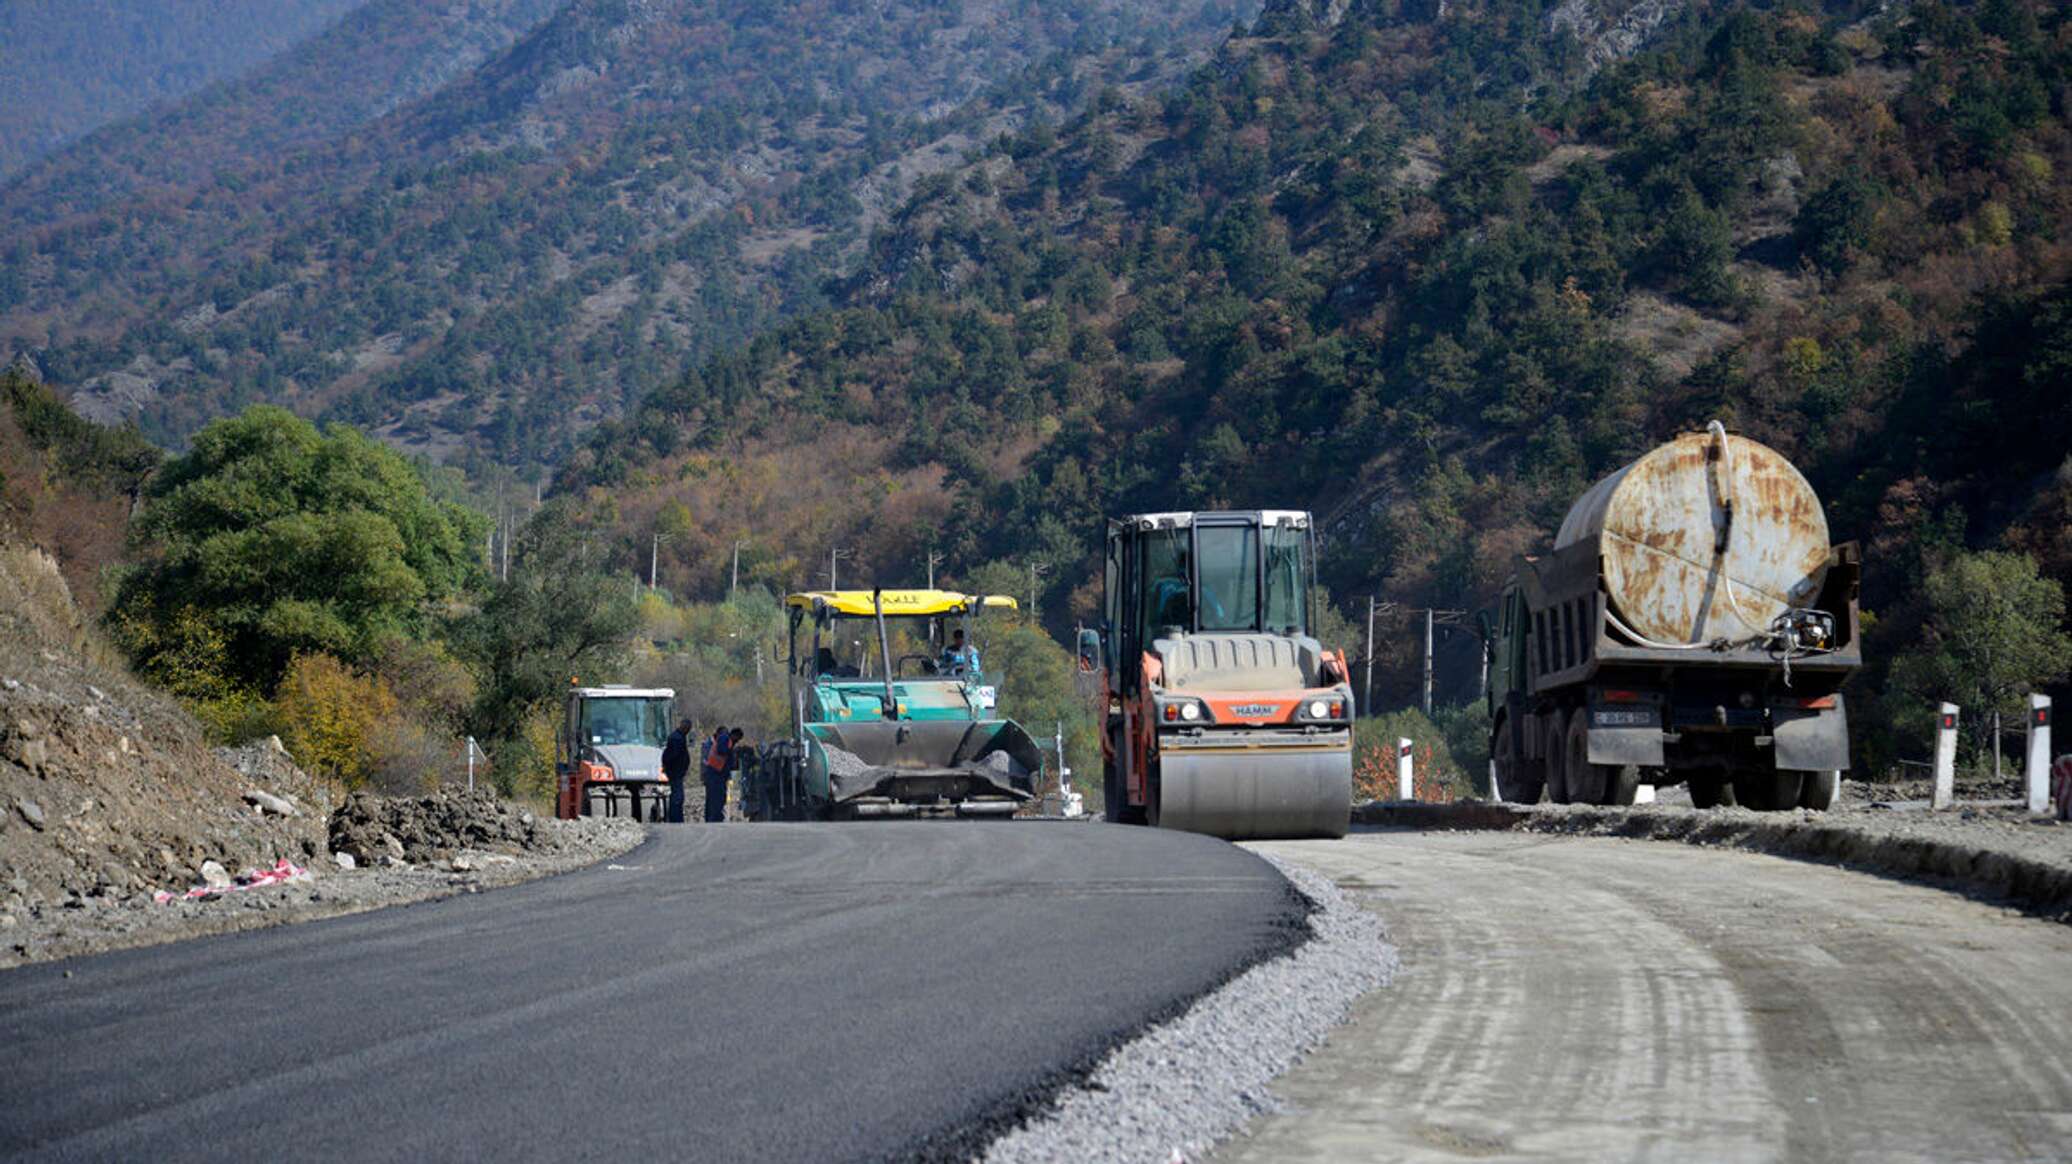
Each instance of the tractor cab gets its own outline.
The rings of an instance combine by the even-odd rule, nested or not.
[[[661,768],[661,754],[672,727],[673,689],[648,689],[619,685],[585,687],[572,684],[565,698],[564,713],[556,734],[557,816],[566,820],[581,816],[622,816],[640,820],[659,819],[667,794],[667,779]]]

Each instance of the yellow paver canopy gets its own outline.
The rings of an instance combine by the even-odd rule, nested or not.
[[[785,601],[788,606],[809,610],[821,605],[842,616],[873,617],[878,609],[874,597],[882,599],[884,612],[888,617],[937,615],[959,613],[980,607],[1018,609],[1015,598],[1003,595],[971,595],[948,591],[924,589],[888,589],[881,591],[857,590],[814,591],[790,594]]]

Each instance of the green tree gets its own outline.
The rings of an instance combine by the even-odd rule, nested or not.
[[[474,671],[477,695],[467,719],[470,732],[482,741],[494,763],[494,781],[505,796],[534,790],[524,776],[545,777],[549,758],[538,755],[528,732],[530,721],[547,710],[574,677],[615,682],[639,616],[624,576],[608,576],[595,564],[602,556],[591,552],[587,534],[570,519],[564,504],[550,504],[535,515],[518,537],[510,580],[496,583],[481,608],[461,619],[454,629],[455,652]]]
[[[323,653],[359,667],[373,662],[384,641],[393,637],[424,638],[435,628],[442,606],[458,599],[479,571],[473,552],[486,521],[460,507],[434,501],[417,473],[401,456],[343,425],[319,429],[283,409],[257,405],[240,416],[215,422],[196,435],[192,452],[173,460],[152,480],[132,535],[145,547],[146,561],[123,580],[109,617],[118,637],[143,672],[178,689],[219,682],[269,693],[295,655]],[[210,678],[188,673],[202,657],[189,648],[202,639],[221,642]]]
[[[1838,275],[1856,262],[1871,248],[1880,191],[1870,179],[1853,171],[1838,176],[1806,200],[1795,219],[1793,231],[1803,254],[1825,273]]]
[[[2023,553],[1988,552],[1958,555],[1929,574],[1922,585],[1929,612],[1920,641],[1894,661],[1894,687],[1924,702],[1946,700],[1963,708],[1965,728],[1979,751],[1990,749],[1993,713],[2020,717],[2022,698],[2030,691],[2062,679],[2072,668],[2072,640],[2061,630],[2066,610],[2064,589],[2054,580],[2040,576],[2034,559]]]

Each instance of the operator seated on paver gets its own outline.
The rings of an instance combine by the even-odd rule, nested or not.
[[[952,631],[950,640],[943,650],[939,666],[939,674],[964,675],[978,672],[980,668],[977,647],[967,645],[963,628],[957,628]]]

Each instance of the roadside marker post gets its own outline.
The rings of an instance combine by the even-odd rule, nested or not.
[[[1407,738],[1399,738],[1397,742],[1398,775],[1399,787],[1399,800],[1410,801],[1414,799],[1412,741]]]
[[[1954,803],[1954,766],[1959,708],[1952,703],[1942,703],[1939,708],[1934,760],[1934,779],[1931,803],[1933,809],[1949,808]]]
[[[1489,762],[1489,784],[1490,794],[1489,798],[1492,803],[1505,803],[1496,778],[1496,761],[1492,758]]]
[[[2051,697],[2033,693],[2029,698],[2027,722],[2026,779],[2027,811],[2040,815],[2048,810],[2050,797],[2051,739]]]

